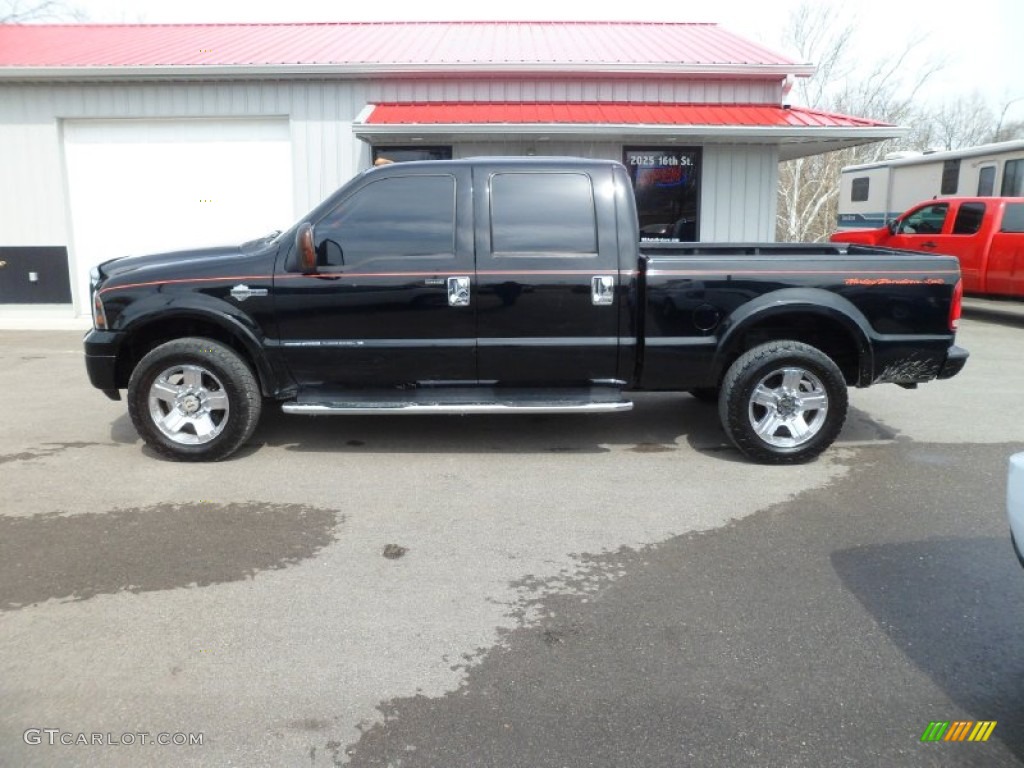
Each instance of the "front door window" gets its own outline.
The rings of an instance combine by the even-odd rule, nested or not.
[[[916,210],[901,221],[898,233],[904,235],[936,235],[942,232],[948,210],[948,204],[943,203],[925,206]]]

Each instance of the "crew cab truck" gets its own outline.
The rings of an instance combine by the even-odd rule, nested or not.
[[[945,254],[957,257],[960,264],[965,293],[974,295],[1024,298],[1024,197],[945,197],[917,204],[883,228],[839,231],[831,236],[831,242],[857,243]]]
[[[94,327],[83,340],[90,382],[115,400],[125,388],[134,428],[155,451],[178,460],[222,460],[249,439],[265,404],[277,401],[286,413],[315,415],[618,412],[633,407],[625,393],[636,390],[689,390],[702,399],[716,399],[725,431],[740,450],[757,461],[781,463],[811,460],[837,439],[847,411],[847,387],[891,382],[910,388],[931,379],[953,377],[964,365],[968,354],[953,343],[960,306],[960,276],[956,259],[861,246],[658,243],[641,245],[633,193],[624,166],[608,160],[483,158],[388,165],[361,173],[286,232],[231,248],[116,259],[99,265],[92,277]]]

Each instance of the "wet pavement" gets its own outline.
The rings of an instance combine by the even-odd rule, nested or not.
[[[971,311],[959,340],[973,355],[962,375],[909,392],[890,386],[851,392],[851,415],[836,447],[810,466],[764,467],[745,462],[723,437],[714,410],[685,395],[641,395],[633,412],[613,416],[307,419],[268,411],[249,446],[220,464],[176,464],[143,448],[120,404],[87,386],[77,332],[0,332],[0,361],[13,394],[0,401],[0,729],[0,765],[490,766],[1015,765],[1024,762],[1020,647],[1024,575],[1009,546],[1003,499],[1007,456],[1024,448],[1024,369],[1019,322]],[[997,720],[988,743],[920,743],[930,721]],[[202,734],[201,745],[109,743],[131,734]],[[108,738],[103,744],[60,744],[59,736],[94,736]],[[32,743],[29,729],[58,731],[58,743]]]

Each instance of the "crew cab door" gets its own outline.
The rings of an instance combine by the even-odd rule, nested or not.
[[[997,222],[993,222],[994,232],[990,243],[983,291],[987,293],[1024,297],[1024,203],[1008,203],[1003,203],[1001,216]]]
[[[316,274],[303,274],[298,267],[296,249],[278,264],[274,292],[282,354],[300,386],[323,385],[386,387],[424,381],[476,381],[473,244],[470,220],[472,212],[469,169],[464,168],[395,165],[366,174],[340,193],[339,199],[311,220],[317,260]]]
[[[620,279],[612,167],[554,164],[550,168],[504,165],[499,162],[474,167],[475,238],[477,255],[477,302],[478,370],[481,381],[528,385],[566,385],[618,378]]]
[[[965,291],[976,291],[981,289],[984,269],[984,253],[987,243],[986,233],[989,227],[984,227],[987,205],[978,201],[953,201],[924,205],[910,212],[900,220],[896,234],[888,244],[895,247],[955,256],[959,258]]]

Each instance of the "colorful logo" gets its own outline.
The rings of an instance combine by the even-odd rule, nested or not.
[[[988,740],[995,728],[997,721],[933,721],[928,724],[921,737],[921,742],[954,741],[960,742],[965,741],[984,742]]]

